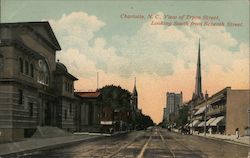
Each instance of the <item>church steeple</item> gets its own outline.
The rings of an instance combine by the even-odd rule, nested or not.
[[[194,94],[193,99],[203,99],[202,89],[202,85],[201,70],[201,65],[200,50],[200,40],[199,38],[198,53],[197,65],[196,74],[196,79],[195,86],[195,90]]]
[[[134,83],[133,96],[137,96],[136,81],[136,76],[134,82]]]
[[[134,87],[132,95],[132,103],[135,108],[138,109],[138,95],[136,87],[136,76],[134,82]]]

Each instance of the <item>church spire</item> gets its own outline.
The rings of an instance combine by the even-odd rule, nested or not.
[[[201,99],[203,98],[202,89],[202,85],[201,70],[201,65],[200,50],[200,40],[199,38],[198,52],[197,67],[196,74],[196,78],[195,89],[194,96],[195,98],[199,98]]]
[[[136,76],[134,82],[134,87],[132,95],[132,103],[135,109],[138,109],[138,95],[136,87]]]
[[[133,95],[136,96],[137,96],[136,81],[136,77],[135,76],[134,84]]]

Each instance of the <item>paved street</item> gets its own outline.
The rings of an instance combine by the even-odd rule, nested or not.
[[[29,158],[29,157],[36,158],[53,158],[58,157],[69,158],[88,157],[90,158],[105,157],[124,158],[122,157],[141,158],[152,158],[157,157],[161,158],[172,157],[195,158],[203,157],[220,158],[231,158],[229,157],[236,158],[246,158],[248,154],[248,147],[234,144],[222,141],[215,140],[191,135],[182,135],[173,132],[169,132],[165,129],[153,128],[155,129],[144,131],[138,131],[130,133],[125,135],[121,135],[112,137],[107,137],[97,140],[90,142],[85,142],[79,143],[61,148],[51,150],[39,151],[18,155],[18,157]]]

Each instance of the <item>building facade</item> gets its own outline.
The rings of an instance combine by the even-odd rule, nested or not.
[[[178,116],[178,112],[181,105],[182,107],[183,101],[183,96],[182,92],[179,93],[167,92],[166,97],[166,108],[164,108],[164,120],[168,122],[171,122],[171,117],[176,117]]]
[[[77,120],[76,118],[77,124],[77,131],[84,131],[95,132],[99,132],[100,128],[100,120],[102,113],[102,96],[100,92],[75,92],[75,95],[79,97],[80,101],[79,103],[80,103],[77,109]]]
[[[211,133],[224,134],[231,135],[235,135],[236,129],[238,129],[240,136],[249,135],[249,112],[250,102],[249,98],[250,94],[250,90],[234,90],[229,87],[227,87],[214,94],[205,101],[201,103],[195,108],[196,112],[195,113],[192,121],[189,126],[193,128],[196,131],[200,132],[204,132],[204,126],[206,126],[206,132]]]
[[[75,106],[73,83],[77,79],[66,71],[62,72],[63,67],[67,68],[60,63],[55,61],[57,51],[61,50],[60,46],[48,22],[28,22],[26,23],[2,23],[0,26],[0,105],[0,130],[1,134],[0,139],[2,141],[7,141],[31,136],[35,131],[37,126],[56,126],[70,130],[74,130],[74,110]]]

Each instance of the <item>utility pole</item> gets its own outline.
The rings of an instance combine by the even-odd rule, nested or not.
[[[205,110],[204,123],[205,121],[204,126],[204,136],[206,136],[206,127],[207,113],[207,103],[208,95],[206,90],[205,99]]]

